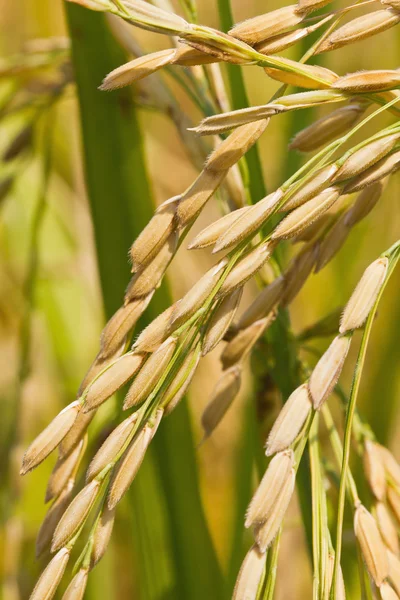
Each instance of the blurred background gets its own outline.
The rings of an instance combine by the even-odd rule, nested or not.
[[[112,257],[117,245],[125,250],[116,263],[109,264],[108,300],[103,301],[104,286],[100,279],[91,206],[85,190],[81,126],[74,76],[68,65],[69,49],[65,7],[61,0],[21,0],[15,4],[0,0],[0,153],[3,157],[16,135],[30,124],[33,113],[40,112],[41,85],[58,90],[60,68],[64,78],[61,97],[42,111],[20,152],[0,164],[0,181],[10,178],[12,184],[0,204],[0,483],[1,505],[0,540],[0,575],[3,600],[26,599],[49,557],[35,559],[34,540],[46,511],[44,493],[54,461],[52,457],[22,481],[18,475],[22,451],[62,407],[73,400],[81,380],[97,352],[99,337],[109,308],[121,299],[128,279],[126,231],[107,240],[107,223],[103,222],[102,253]],[[251,465],[255,447],[261,447],[267,426],[277,413],[282,399],[275,389],[265,394],[263,410],[267,415],[263,432],[255,427],[250,368],[245,388],[211,438],[201,447],[200,416],[220,372],[218,350],[202,361],[190,390],[188,418],[182,416],[183,407],[162,424],[161,442],[148,456],[131,492],[121,505],[109,552],[90,577],[86,598],[196,598],[196,578],[213,578],[205,547],[194,533],[199,520],[207,526],[218,564],[227,582],[223,592],[217,586],[209,598],[226,598],[251,537],[244,532],[242,516],[255,480]],[[355,229],[335,259],[319,274],[311,277],[289,310],[295,334],[344,304],[366,266],[400,237],[399,197],[400,179],[393,176],[377,208]],[[384,295],[370,345],[360,398],[360,407],[381,442],[388,444],[399,457],[400,344],[399,272],[394,275]],[[145,86],[134,89],[136,113],[152,196],[156,205],[184,190],[199,173],[168,111],[153,105]],[[323,109],[273,118],[258,145],[267,190],[273,191],[304,159],[286,148],[294,133],[327,111]],[[286,519],[278,572],[277,600],[310,598],[311,573],[298,509],[294,505]],[[400,61],[400,39],[398,27],[362,42],[318,57],[318,62],[340,74],[367,68],[398,68]],[[183,245],[169,270],[168,280],[172,299],[180,298],[212,263],[210,252],[189,253]],[[48,38],[58,38],[49,66],[39,84],[23,74],[9,76],[10,60],[14,66]],[[242,70],[251,106],[266,103],[279,86],[256,67],[247,67]],[[203,115],[171,72],[160,75],[182,112],[195,125]],[[149,199],[143,196],[142,169],[134,154],[124,167],[139,184],[128,211],[143,226],[151,212],[140,205]],[[90,433],[95,445],[108,433],[117,413],[117,398],[101,408]],[[231,1],[235,22],[280,6],[282,2]],[[166,37],[132,28],[129,32],[147,53],[169,46]],[[90,83],[100,85],[104,72],[100,47],[93,47],[84,64]],[[198,0],[199,23],[219,28],[218,6],[211,0]],[[191,237],[220,214],[218,203],[212,200],[195,225]],[[18,110],[2,110],[21,84],[29,89]],[[107,212],[118,206],[120,182],[110,180]],[[394,121],[386,113],[365,129],[359,139]],[[342,386],[349,389],[355,356],[348,359]],[[108,128],[99,120],[97,145],[100,150],[110,142],[100,134]],[[191,503],[193,493],[189,488],[198,478],[201,503]],[[283,55],[297,60],[302,53],[301,43]],[[187,584],[177,583],[191,554],[193,571],[186,565]],[[246,306],[257,289],[249,284],[241,305]],[[345,531],[345,546],[354,549],[351,526]],[[326,338],[314,342],[319,351],[329,345]],[[288,244],[283,261],[287,261],[294,250]],[[86,10],[85,22],[100,17]],[[345,574],[351,591],[351,562]],[[169,480],[167,468],[176,469]],[[187,458],[187,443],[194,454]]]

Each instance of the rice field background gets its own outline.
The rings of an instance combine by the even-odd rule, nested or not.
[[[37,39],[58,38],[67,81],[61,97],[44,111],[31,100],[24,109],[2,117],[1,105],[16,92],[14,81],[0,75],[0,154],[4,154],[15,136],[38,111],[30,142],[14,161],[0,163],[0,178],[12,176],[13,186],[0,203],[0,561],[1,597],[5,600],[27,599],[49,556],[35,559],[35,538],[46,511],[43,494],[56,458],[52,457],[24,478],[18,476],[22,454],[31,441],[65,405],[73,401],[82,379],[98,351],[99,337],[105,322],[119,306],[129,279],[128,248],[160,203],[187,188],[200,171],[170,115],[175,110],[185,119],[183,126],[198,124],[203,116],[197,103],[170,69],[118,93],[97,91],[107,72],[125,61],[126,49],[117,44],[104,16],[57,0],[19,0],[18,4],[0,0],[0,65],[21,60]],[[240,564],[252,542],[251,533],[243,528],[245,510],[257,480],[257,466],[266,459],[260,450],[282,403],[282,395],[269,377],[256,384],[269,359],[261,353],[246,367],[245,382],[239,397],[208,440],[202,443],[201,416],[221,371],[218,349],[203,359],[184,402],[162,425],[127,496],[121,502],[108,552],[90,576],[85,596],[88,600],[103,598],[153,600],[219,600],[230,598]],[[345,304],[366,267],[400,237],[399,201],[400,175],[392,177],[380,204],[355,228],[334,260],[319,274],[311,276],[289,309],[294,336]],[[380,304],[366,360],[358,406],[379,439],[400,459],[400,344],[399,269],[391,279]],[[274,117],[257,145],[266,189],[272,191],[303,163],[303,156],[287,148],[294,134],[328,111],[323,107]],[[297,498],[290,506],[282,535],[275,599],[311,599],[311,565]],[[340,74],[365,69],[398,68],[400,61],[400,28],[395,27],[376,36],[319,57],[318,63]],[[168,272],[168,282],[158,290],[142,322],[149,322],[172,301],[182,297],[213,263],[209,250],[189,252],[182,245]],[[90,430],[89,447],[97,450],[119,418],[122,399],[118,395],[101,407]],[[253,67],[241,68],[250,105],[266,104],[280,85]],[[346,512],[342,563],[349,599],[360,599],[351,517]],[[231,0],[235,22],[280,7],[283,3]],[[166,37],[133,28],[126,31],[148,52],[169,47]],[[198,22],[222,29],[217,1],[198,0]],[[189,239],[220,215],[219,203],[212,199],[196,222]],[[310,341],[311,350],[303,349],[305,361],[312,366],[317,362],[311,348],[324,352],[330,336]],[[343,389],[349,391],[356,352],[353,348],[341,379]],[[229,78],[236,67],[221,68],[228,95],[226,103],[237,108],[238,98],[229,96]],[[369,135],[393,121],[385,113],[368,126]],[[42,83],[22,75],[23,83],[37,99]],[[283,54],[297,61],[307,48],[301,42]],[[247,284],[241,306],[248,305],[257,292],[256,284]],[[327,462],[334,461],[325,430],[321,449]],[[287,242],[280,257],[286,265],[295,249]],[[152,85],[161,87],[162,109],[154,100]],[[294,389],[289,375],[281,374],[288,394]],[[351,462],[357,476],[362,468],[357,457]],[[74,40],[71,72],[69,66],[71,32]],[[340,408],[332,401],[332,409],[340,422]],[[50,67],[45,74],[47,83],[55,76]],[[64,583],[56,597],[61,599]]]

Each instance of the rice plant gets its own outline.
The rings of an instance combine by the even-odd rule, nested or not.
[[[354,50],[398,34],[400,6],[397,0],[370,0],[332,7],[329,0],[304,0],[235,22],[229,0],[218,0],[219,28],[202,22],[202,1],[72,0],[64,5],[69,37],[38,40],[3,60],[0,115],[7,128],[0,196],[11,205],[13,188],[32,163],[38,167],[39,192],[32,218],[18,338],[18,373],[8,406],[2,455],[5,468],[3,539],[10,556],[4,560],[4,598],[72,599],[111,594],[90,584],[102,574],[110,546],[120,539],[129,512],[134,549],[117,548],[122,571],[127,556],[135,562],[135,582],[114,596],[147,598],[265,600],[280,598],[327,600],[400,598],[400,466],[387,440],[392,418],[373,419],[377,411],[396,417],[395,389],[376,392],[384,379],[396,378],[396,366],[368,376],[371,336],[380,325],[388,289],[393,291],[400,251],[396,214],[385,221],[386,240],[375,234],[374,225],[387,197],[395,196],[396,174],[400,167],[400,69],[389,68],[397,56],[379,51],[379,69],[362,56],[360,71],[348,72],[347,63]],[[106,320],[95,357],[77,389],[22,453],[26,437],[21,429],[22,405],[32,367],[35,294],[40,272],[40,240],[55,161],[54,119],[61,103],[78,94],[85,178]],[[237,470],[230,534],[221,533],[226,559],[221,561],[204,511],[196,466],[197,455],[215,439],[243,396],[247,404],[233,468]],[[155,111],[164,115],[184,148],[196,176],[169,198],[164,196],[153,213],[151,187],[170,178],[180,185],[179,166],[166,172],[143,144],[142,133]],[[17,459],[24,479],[53,453],[57,455],[43,493],[49,506],[36,535],[36,554],[42,565],[36,579],[25,574],[25,560],[33,561],[33,544],[23,538],[31,491],[18,483]],[[186,399],[196,381],[207,391],[209,376],[203,368],[211,355],[221,365],[200,418],[198,442],[193,438]],[[183,254],[197,272],[194,283],[181,294],[171,293],[165,281]],[[249,70],[274,91],[263,104],[250,103],[245,81]],[[280,176],[265,178],[269,160],[273,161],[278,132],[285,145],[276,163]],[[340,259],[337,279],[313,286],[313,275],[323,276]],[[374,253],[362,252],[357,232],[369,221],[368,242]],[[393,345],[382,337],[373,357],[398,344],[395,319]],[[303,579],[290,588],[294,564],[305,565]],[[365,402],[365,378],[374,390],[374,409]],[[308,319],[307,306],[322,304],[325,312]],[[302,531],[297,543],[283,544],[289,530]],[[85,332],[74,326],[73,337],[78,345]],[[146,118],[139,124],[138,106],[147,107]],[[153,52],[142,50],[142,38],[157,49]]]

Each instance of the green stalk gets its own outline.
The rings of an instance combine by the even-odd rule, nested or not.
[[[111,36],[102,14],[90,12],[78,6],[67,4],[66,11],[72,42],[73,59],[79,97],[87,190],[93,218],[99,269],[106,315],[110,316],[120,306],[129,275],[127,252],[129,246],[149,219],[153,211],[142,146],[142,140],[132,97],[129,89],[107,94],[96,90],[104,76],[127,59]],[[143,465],[129,495],[135,526],[132,535],[135,543],[142,599],[149,600],[160,597],[160,590],[176,599],[221,598],[222,579],[202,509],[197,478],[197,471],[187,405],[183,404],[159,430],[146,457],[147,466]],[[163,287],[156,295],[148,315],[149,320],[163,310],[169,303],[169,295]],[[157,558],[157,553],[168,553],[172,563]],[[199,576],[199,565],[203,565],[204,576]]]
[[[387,275],[372,309],[368,317],[365,327],[359,351],[350,394],[346,415],[341,474],[339,491],[337,523],[335,559],[331,597],[333,600],[336,596],[336,589],[340,563],[342,544],[343,523],[345,499],[351,442],[353,422],[358,394],[360,387],[362,374],[366,356],[369,339],[371,334],[372,328],[378,305],[391,274],[400,256],[400,241],[382,255],[389,257],[389,265]]]

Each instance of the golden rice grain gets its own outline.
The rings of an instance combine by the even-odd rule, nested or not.
[[[79,401],[74,401],[60,412],[51,422],[37,437],[31,444],[27,450],[23,458],[20,474],[24,475],[38,465],[57,447],[73,425],[76,418],[81,408]]]
[[[327,350],[320,359],[312,372],[309,383],[309,388],[313,403],[314,408],[318,410],[329,395],[330,395],[339,378],[350,346],[351,338],[348,336],[338,336],[333,341]]]
[[[236,312],[242,296],[242,288],[239,288],[222,299],[209,320],[206,327],[202,343],[202,355],[204,356],[215,348],[223,338],[231,323]]]
[[[253,323],[246,328],[240,330],[226,346],[221,355],[221,361],[224,370],[244,360],[258,340],[265,331],[268,326],[272,323],[275,317],[274,313],[270,313],[268,316]]]
[[[82,567],[76,574],[71,581],[67,589],[62,597],[62,600],[81,600],[83,599],[87,583],[88,575],[88,570]]]
[[[84,408],[85,412],[91,411],[99,406],[109,398],[119,389],[124,385],[137,373],[144,361],[144,354],[128,353],[119,358],[113,363],[102,373],[96,378],[85,393],[85,401]]]
[[[199,233],[188,246],[188,249],[198,249],[205,248],[214,244],[221,235],[241,216],[252,207],[246,206],[230,212],[208,226]]]
[[[72,501],[61,518],[54,532],[51,548],[52,553],[57,551],[64,546],[67,542],[73,538],[85,522],[97,498],[101,483],[97,480],[93,480],[81,490],[77,496]]]
[[[312,403],[309,393],[308,384],[303,384],[290,395],[280,412],[271,430],[267,440],[266,451],[267,456],[271,455],[286,449],[292,444],[301,430],[312,408]]]
[[[383,502],[378,502],[375,506],[375,511],[376,519],[380,533],[384,542],[390,551],[398,555],[400,548],[397,530],[390,515],[388,510]]]
[[[256,600],[259,587],[265,566],[266,558],[265,554],[261,552],[256,545],[253,545],[247,553],[242,563],[236,582],[232,598],[232,600]]]
[[[101,559],[104,555],[108,547],[114,525],[115,515],[115,510],[109,510],[107,506],[103,508],[103,509],[94,533],[90,567],[93,568]]]
[[[218,239],[213,250],[214,253],[236,246],[246,238],[254,235],[274,211],[283,196],[283,192],[279,189],[247,209],[239,218],[235,220],[231,226],[224,231]]]
[[[136,272],[151,260],[158,253],[173,231],[175,215],[180,196],[176,196],[165,202],[158,208],[154,215],[146,226],[141,232],[132,245],[129,253],[132,265],[132,272]]]
[[[243,286],[265,263],[269,258],[274,248],[274,244],[267,242],[258,246],[238,262],[236,264],[226,277],[218,293],[219,297],[227,295],[239,287]]]
[[[117,426],[109,435],[95,455],[88,468],[86,475],[86,483],[88,483],[100,474],[103,469],[113,462],[115,458],[124,446],[133,430],[138,414],[134,413]]]
[[[292,472],[294,469],[294,455],[292,450],[286,450],[275,455],[270,462],[266,471],[250,503],[246,514],[245,527],[248,528],[256,524],[263,524],[269,517],[278,503],[287,482],[292,479]]]
[[[400,14],[394,10],[379,10],[367,14],[352,20],[334,31],[322,42],[317,51],[319,53],[333,50],[355,42],[359,41],[386,30],[400,22]]]
[[[375,497],[379,500],[383,500],[386,494],[386,477],[384,467],[378,445],[371,440],[366,440],[364,447],[363,462],[364,472],[369,485]]]
[[[51,600],[53,597],[56,591],[64,573],[70,556],[70,551],[66,548],[62,548],[53,558],[42,573],[29,599],[30,600]]]
[[[282,32],[290,28],[299,24],[303,20],[303,16],[299,15],[296,11],[298,7],[294,4],[280,8],[256,17],[247,20],[234,26],[228,33],[233,36],[240,39],[251,45],[259,43],[271,36]]]
[[[129,85],[142,79],[153,73],[162,67],[171,63],[175,55],[175,49],[168,49],[141,56],[120,66],[109,73],[105,78],[99,88],[101,91],[108,91],[117,89]]]
[[[341,193],[340,188],[334,186],[326,189],[310,200],[295,209],[277,225],[271,236],[272,240],[287,239],[297,235],[316,220],[337,201]]]
[[[346,132],[356,124],[366,107],[362,104],[353,102],[347,106],[335,110],[314,122],[304,129],[297,133],[289,145],[289,148],[297,150],[301,152],[311,152],[330,142]]]
[[[52,471],[48,481],[45,498],[46,503],[59,496],[62,491],[66,486],[68,482],[76,471],[80,461],[84,449],[85,441],[83,438],[68,455],[64,456],[63,455],[59,456],[57,461]]]
[[[125,398],[123,408],[125,410],[143,401],[152,391],[171,359],[175,350],[177,343],[177,339],[170,337],[149,357],[134,380]]]
[[[261,291],[252,303],[241,316],[237,324],[237,329],[245,329],[258,320],[263,318],[271,312],[281,299],[284,288],[284,278],[282,277],[278,277]]]
[[[201,419],[202,426],[204,430],[204,438],[208,438],[220,422],[235,398],[239,391],[241,383],[241,370],[239,366],[234,366],[222,374],[213,391],[209,402],[204,410]]]
[[[367,568],[370,575],[378,587],[380,586],[389,574],[389,569],[386,549],[384,545],[376,523],[372,516],[363,505],[359,505],[355,511],[354,522],[354,530]]]
[[[373,306],[384,283],[386,277],[388,266],[388,259],[384,257],[378,259],[369,265],[365,271],[344,310],[341,321],[339,331],[343,334],[358,328],[362,326],[367,318]]]

